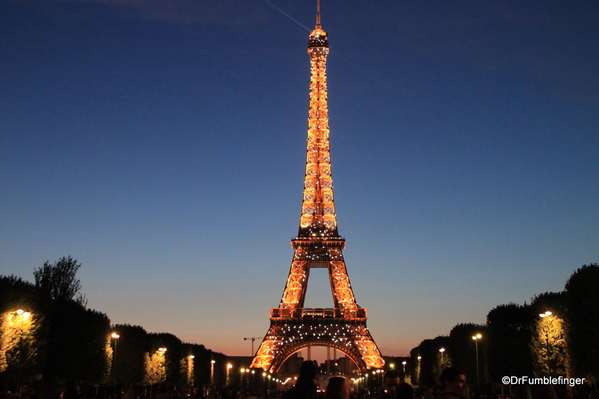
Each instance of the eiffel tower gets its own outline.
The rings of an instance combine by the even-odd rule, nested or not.
[[[311,69],[308,122],[307,152],[302,205],[298,236],[291,241],[294,254],[288,278],[279,307],[270,309],[270,327],[253,360],[251,367],[276,372],[291,355],[304,348],[315,346],[324,346],[338,350],[352,360],[360,371],[383,367],[384,361],[366,325],[367,315],[366,309],[358,306],[348,276],[342,252],[345,247],[345,241],[338,233],[333,191],[330,156],[326,75],[326,59],[329,52],[327,33],[321,29],[320,12],[320,1],[317,0],[316,26],[309,36],[308,47]],[[327,268],[334,302],[334,308],[304,308],[304,304],[310,268]]]

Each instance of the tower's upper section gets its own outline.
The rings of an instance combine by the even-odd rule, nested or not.
[[[310,33],[308,45],[311,69],[309,103],[306,166],[304,183],[303,198],[298,238],[338,237],[333,191],[330,155],[327,93],[326,70],[326,58],[329,52],[329,46],[326,32],[322,30],[320,23],[320,4],[318,0],[317,5],[316,24],[315,29]]]
[[[315,29],[311,33],[309,37],[308,48],[309,54],[313,54],[312,53],[311,49],[316,48],[322,48],[327,50],[320,50],[326,52],[328,55],[328,47],[329,47],[327,35],[321,28],[320,7],[320,2],[321,1],[317,0],[317,5],[316,22]]]

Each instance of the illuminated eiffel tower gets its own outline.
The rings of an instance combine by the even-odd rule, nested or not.
[[[279,307],[270,309],[270,327],[254,358],[251,367],[276,372],[290,356],[302,349],[314,346],[326,346],[340,351],[353,361],[360,371],[383,367],[384,361],[366,325],[367,315],[366,309],[358,306],[351,287],[342,252],[345,247],[345,241],[338,233],[334,201],[330,156],[326,74],[326,59],[329,52],[327,33],[322,30],[320,20],[320,0],[317,1],[316,26],[309,36],[308,52],[310,56],[311,72],[306,165],[303,194],[303,199],[298,236],[291,241],[294,254],[288,278]],[[327,268],[334,302],[334,308],[304,308],[304,304],[310,268]]]

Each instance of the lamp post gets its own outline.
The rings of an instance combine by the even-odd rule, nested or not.
[[[421,375],[421,356],[418,356],[417,359],[417,382],[420,387],[421,381],[420,383]]]
[[[159,354],[159,358],[162,364],[162,368],[161,381],[162,383],[166,381],[167,372],[166,359],[166,354],[167,348],[163,347],[159,347],[158,350]]]
[[[441,355],[440,364],[441,362],[441,368],[445,367],[444,366],[444,357],[445,347],[444,349],[443,347],[439,349],[439,351]]]
[[[226,383],[227,387],[229,385],[229,381],[230,371],[233,366],[231,363],[228,363],[226,367]]]
[[[27,312],[22,309],[18,309],[13,313],[13,317],[18,318],[19,322],[19,349],[18,368],[17,366],[18,374],[18,380],[19,386],[23,385],[21,384],[23,365],[25,359],[23,354],[24,350],[23,340],[24,340],[25,321],[28,320],[32,313]],[[21,392],[19,387],[19,389],[19,395]]]
[[[196,357],[193,355],[189,355],[188,358],[187,373],[188,371],[188,384],[193,387],[194,383],[194,360],[192,360]]]
[[[472,338],[475,342],[476,352],[476,364],[477,382],[477,392],[479,389],[479,366],[478,347],[478,342],[482,337],[483,336],[479,333],[474,336],[472,336]]]
[[[214,385],[214,368],[215,360],[211,360],[210,362],[211,364],[210,379],[211,385]]]
[[[406,368],[407,361],[406,363],[406,361],[402,361],[402,364],[404,376],[405,376]]]
[[[266,378],[267,374],[268,373],[264,372],[262,374],[263,379],[262,382],[262,389],[266,391],[266,380],[267,382]]]
[[[114,348],[113,352],[112,367],[113,376],[114,380],[113,385],[113,391],[116,398],[117,373],[116,375],[116,362],[117,346],[118,338],[120,338],[120,335],[115,332],[111,333],[111,337],[113,341]]]
[[[549,366],[550,362],[550,358],[549,360],[550,355],[549,334],[549,327],[545,326],[544,327],[543,329],[545,333],[546,354],[545,358],[546,360],[547,374],[549,375],[551,371]],[[552,312],[551,311],[547,311],[538,315],[543,319],[547,318],[548,321],[551,322],[551,318],[548,316],[552,316]]]

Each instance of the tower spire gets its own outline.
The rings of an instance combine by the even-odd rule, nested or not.
[[[334,201],[331,162],[330,160],[329,131],[326,68],[326,59],[329,52],[329,46],[327,34],[320,26],[320,0],[317,1],[316,28],[309,34],[308,49],[311,69],[308,120],[308,130],[306,164],[303,198],[298,237],[319,236],[338,236]]]
[[[317,5],[316,22],[316,28],[320,28],[321,26],[321,22],[320,5],[320,0],[317,0]]]

